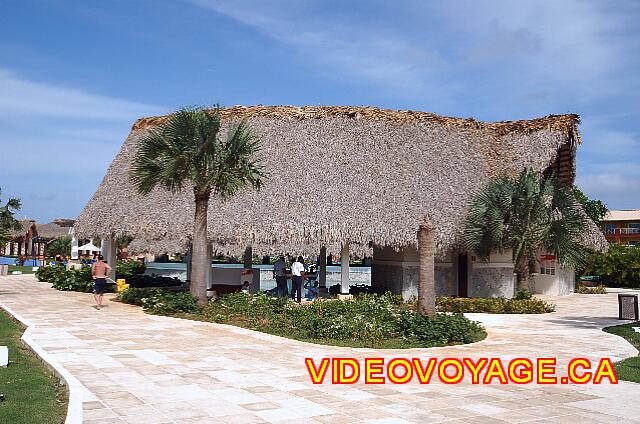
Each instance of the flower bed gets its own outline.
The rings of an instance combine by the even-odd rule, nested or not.
[[[582,284],[576,284],[575,289],[575,293],[580,294],[607,294],[607,290],[605,286],[601,284],[598,285],[593,287],[589,287]]]
[[[304,304],[298,304],[285,298],[272,297],[263,293],[252,295],[241,293],[224,295],[203,307],[198,307],[193,297],[185,292],[173,293],[159,290],[129,289],[119,295],[117,300],[143,306],[147,312],[174,315],[195,319],[234,325],[284,337],[323,344],[359,347],[392,348],[427,347],[476,342],[486,336],[481,326],[459,314],[439,314],[433,318],[420,315],[415,312],[412,304],[403,302],[399,297],[388,294],[383,295],[365,294],[348,301],[320,300]]]
[[[537,314],[555,312],[555,305],[549,303],[534,297],[521,299],[516,298],[512,299],[498,298],[467,298],[437,297],[437,309],[442,312],[471,313],[519,314]]]

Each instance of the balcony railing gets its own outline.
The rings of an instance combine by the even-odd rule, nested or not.
[[[604,230],[605,234],[610,235],[631,235],[640,234],[640,228],[609,228]]]

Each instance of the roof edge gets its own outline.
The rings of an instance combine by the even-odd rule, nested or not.
[[[463,118],[443,116],[432,113],[412,110],[399,110],[385,109],[369,106],[267,106],[258,105],[254,106],[237,106],[220,108],[221,119],[238,119],[261,118],[302,120],[307,119],[325,119],[329,118],[360,119],[366,119],[374,121],[387,121],[400,124],[427,122],[445,126],[481,130],[485,130],[502,135],[510,133],[527,133],[544,129],[558,130],[569,133],[575,132],[580,122],[580,117],[576,114],[549,115],[535,119],[490,122],[480,121],[473,118]],[[152,128],[161,124],[167,120],[170,115],[139,118],[132,126],[132,131]]]

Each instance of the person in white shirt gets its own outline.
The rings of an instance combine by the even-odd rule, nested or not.
[[[297,260],[291,265],[292,281],[292,292],[294,292],[296,296],[296,300],[299,304],[301,302],[302,292],[303,280],[305,276],[305,270],[303,262],[304,261],[302,256],[298,256]]]

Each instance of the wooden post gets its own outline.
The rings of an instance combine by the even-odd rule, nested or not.
[[[327,254],[326,247],[322,246],[320,250],[319,270],[318,277],[319,288],[326,288],[326,279],[327,265],[326,260]]]
[[[190,241],[188,248],[188,249],[183,259],[183,260],[186,264],[186,281],[191,281],[192,261],[192,244]]]
[[[244,265],[244,269],[252,269],[253,261],[252,247],[250,245],[248,246],[247,246],[245,250],[243,259]]]

